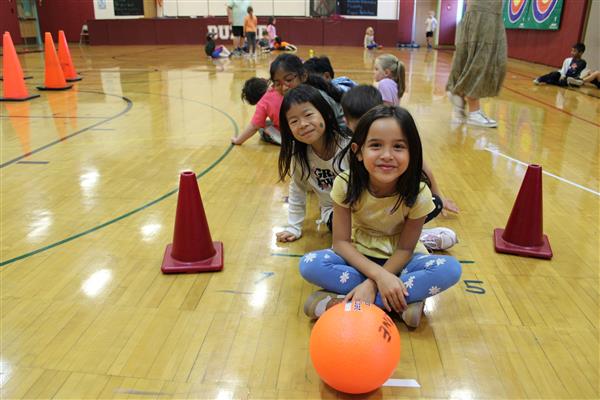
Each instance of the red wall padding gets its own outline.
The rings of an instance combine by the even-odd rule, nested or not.
[[[9,2],[4,0],[0,0],[0,33],[4,34],[5,31],[8,31],[14,44],[22,44],[22,39],[20,33],[19,24],[17,16],[17,9],[16,2]],[[0,40],[0,47],[2,44],[2,40]]]
[[[412,38],[412,29],[414,12],[414,0],[400,0],[399,15],[400,13],[396,31],[398,42],[406,44],[411,42]],[[380,41],[378,34],[376,31],[376,40]]]
[[[163,44],[195,44],[204,43],[208,25],[227,25],[226,17],[210,17],[212,18],[180,19],[92,20],[88,22],[90,34],[90,41],[92,45]],[[310,45],[329,45],[362,46],[366,27],[371,26],[375,29],[377,42],[387,47],[394,47],[397,42],[397,21],[358,20],[350,19],[337,20],[306,18],[277,18],[277,33],[283,40],[293,44]],[[267,24],[267,18],[259,18],[259,24]]]
[[[509,57],[558,67],[562,65],[564,58],[569,57],[572,45],[578,42],[582,36],[582,31],[586,14],[588,0],[573,0],[564,2],[560,28],[558,31],[547,31],[529,30],[507,29],[508,51]],[[588,22],[596,24],[600,22],[596,20]]]
[[[94,11],[93,0],[47,0],[45,1],[36,1],[37,5],[41,33],[42,41],[46,32],[50,32],[53,36],[54,40],[57,41],[58,30],[64,30],[67,41],[74,42],[79,41],[82,26],[86,21],[94,18]]]
[[[438,41],[439,45],[454,45],[455,41],[456,25],[456,20],[458,8],[458,0],[441,0],[439,23],[439,37]]]

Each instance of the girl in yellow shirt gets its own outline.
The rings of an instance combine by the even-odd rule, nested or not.
[[[347,151],[349,156],[349,170],[341,174],[335,179],[331,193],[333,204],[333,248],[309,253],[300,260],[300,272],[306,280],[325,289],[312,294],[305,303],[304,310],[309,317],[319,317],[327,308],[341,301],[359,300],[374,304],[386,310],[398,312],[408,326],[415,327],[419,324],[425,299],[449,288],[460,279],[461,265],[454,257],[442,255],[430,255],[419,239],[425,219],[434,208],[430,189],[421,181],[422,151],[419,135],[413,119],[408,111],[399,107],[381,105],[370,110],[360,119]]]

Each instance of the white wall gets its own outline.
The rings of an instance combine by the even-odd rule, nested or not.
[[[163,0],[162,15],[168,17],[209,16],[225,16],[227,0]],[[252,0],[251,3],[257,16],[293,16],[306,17],[310,16],[310,0]],[[394,20],[398,19],[398,0],[378,0],[378,15],[375,17],[360,17],[348,16],[347,18]],[[102,19],[129,18],[140,18],[136,16],[114,16],[114,6],[112,0],[105,0],[106,5],[106,9],[100,9],[98,6],[99,1],[94,0],[95,19]],[[157,14],[161,15],[160,6]]]
[[[600,17],[600,0],[592,0],[590,8],[590,12],[588,16],[587,24],[583,42],[586,46],[586,51],[583,57],[587,62],[589,68],[593,70],[600,70],[600,23],[599,25]]]

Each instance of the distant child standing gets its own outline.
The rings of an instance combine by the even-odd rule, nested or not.
[[[454,257],[442,255],[430,255],[419,240],[424,221],[434,208],[430,190],[420,179],[422,170],[422,148],[417,128],[410,113],[402,108],[382,105],[369,110],[359,121],[349,149],[349,170],[341,174],[335,179],[331,193],[333,204],[333,248],[308,253],[300,260],[300,274],[308,281],[325,289],[314,293],[305,302],[304,311],[310,318],[317,318],[333,305],[342,301],[363,301],[374,304],[389,312],[397,311],[408,326],[417,327],[420,322],[425,299],[446,290],[458,282],[461,275],[461,265]]]
[[[274,48],[275,40],[277,36],[276,25],[275,27],[276,21],[275,17],[271,16],[268,20],[267,31],[268,32],[269,46],[272,50]]]
[[[377,87],[381,94],[384,102],[386,104],[397,106],[405,91],[405,71],[404,64],[395,56],[391,54],[384,54],[376,58],[374,65],[374,79],[377,83]]]
[[[307,192],[313,191],[317,196],[320,208],[320,223],[325,223],[331,230],[332,218],[332,204],[330,193],[335,177],[348,166],[338,157],[350,140],[345,130],[339,127],[334,112],[319,90],[309,85],[302,84],[287,92],[280,110],[281,132],[282,140],[278,164],[279,176],[282,182],[287,176],[291,176],[289,195],[288,224],[282,232],[277,233],[277,240],[281,242],[292,242],[302,237],[302,226],[305,216]]]
[[[253,8],[249,5],[247,9],[247,14],[244,19],[244,30],[247,42],[248,42],[248,48],[249,54],[253,56],[256,55],[256,43],[257,21],[257,17],[253,13]]]
[[[374,34],[374,30],[372,27],[368,27],[365,32],[364,41],[364,48],[371,50],[372,49],[381,48],[382,46],[376,43],[375,40]]]
[[[432,46],[431,41],[433,37],[433,35],[438,25],[438,21],[435,17],[435,13],[434,11],[430,11],[428,17],[425,21],[426,30],[426,34],[427,48],[431,50]]]

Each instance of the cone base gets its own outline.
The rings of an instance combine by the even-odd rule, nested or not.
[[[529,247],[517,245],[506,241],[501,237],[506,229],[496,228],[494,231],[494,245],[496,252],[503,253],[514,254],[524,256],[547,259],[551,259],[553,255],[551,247],[547,236],[543,234],[543,239],[544,243],[540,246]]]
[[[64,79],[68,82],[72,82],[81,81],[83,78],[81,76],[77,76],[73,78],[66,78]]]
[[[73,85],[67,85],[63,87],[54,88],[42,86],[37,86],[38,91],[39,90],[46,91],[55,91],[71,89]]]
[[[23,79],[28,80],[26,79],[31,79],[34,77],[32,76],[24,76]],[[0,75],[0,81],[3,81],[4,80],[2,75],[1,77]]]
[[[223,243],[216,241],[212,243],[216,252],[215,256],[208,259],[192,262],[183,262],[175,259],[171,256],[172,248],[172,244],[169,244],[166,248],[161,268],[162,274],[183,273],[193,273],[200,272],[221,271],[223,268]]]
[[[5,98],[0,98],[0,101],[24,101],[39,97],[41,96],[37,94],[34,94],[26,97],[16,98],[9,98],[11,97]]]

